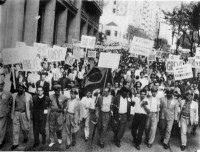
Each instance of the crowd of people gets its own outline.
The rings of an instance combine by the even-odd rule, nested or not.
[[[42,139],[42,144],[46,144],[47,135],[46,132],[46,122],[49,121],[49,136],[50,140],[49,147],[55,145],[57,136],[58,143],[62,145],[62,134],[63,126],[66,125],[67,149],[76,145],[76,136],[81,124],[84,126],[85,142],[89,141],[89,136],[91,129],[89,124],[91,120],[97,128],[99,136],[99,146],[103,149],[109,125],[112,125],[114,141],[117,147],[121,147],[121,143],[124,133],[127,128],[125,123],[132,121],[131,132],[134,146],[139,150],[145,132],[145,142],[150,149],[154,142],[157,130],[160,130],[160,141],[163,145],[164,149],[168,149],[171,133],[175,132],[177,136],[181,136],[181,143],[180,147],[183,152],[187,144],[187,131],[194,135],[199,125],[199,111],[200,72],[196,78],[188,80],[174,81],[173,74],[166,73],[165,62],[159,59],[150,64],[145,57],[133,58],[127,50],[121,49],[113,52],[121,54],[120,64],[118,69],[112,71],[112,81],[105,81],[104,87],[92,91],[84,89],[84,79],[92,67],[98,65],[98,56],[99,50],[97,50],[97,59],[90,59],[86,62],[82,59],[71,66],[66,65],[62,62],[49,63],[46,59],[41,64],[43,69],[39,72],[24,72],[20,70],[20,66],[16,66],[14,70],[16,78],[14,82],[10,67],[6,66],[0,65],[0,72],[1,76],[0,91],[0,149],[4,146],[4,139],[7,127],[8,116],[11,115],[13,126],[13,144],[10,150],[15,150],[19,145],[19,134],[21,129],[24,136],[24,142],[28,142],[28,134],[30,130],[30,122],[33,121],[34,142],[33,147],[39,146],[39,136],[41,133]],[[13,86],[15,82],[16,88]]]

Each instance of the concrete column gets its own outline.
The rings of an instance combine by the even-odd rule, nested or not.
[[[66,31],[67,21],[68,9],[65,9],[64,11],[59,14],[58,21],[57,35],[56,40],[56,44],[61,46],[62,45],[65,43],[66,39]]]
[[[82,34],[85,35],[87,35],[88,23],[88,19],[84,25]]]
[[[2,15],[1,13],[2,20],[0,28],[1,28],[1,35],[2,33],[3,37],[1,37],[1,48],[4,48],[15,47],[16,41],[22,41],[23,39],[23,32],[24,14],[24,10],[25,0],[17,0],[19,1],[13,0],[8,0],[1,6],[2,8]]]
[[[82,0],[77,0],[77,5],[78,11],[75,17],[71,22],[69,29],[68,38],[68,43],[72,43],[72,39],[75,39],[80,40],[79,38],[80,32],[81,16],[82,4]]]
[[[38,18],[39,10],[39,0],[27,0],[26,7],[25,25],[24,38],[24,43],[25,41],[27,45],[33,45],[34,42],[36,42],[37,34],[38,20],[37,16]],[[41,19],[40,17],[39,19]]]
[[[56,4],[56,0],[51,0],[48,2],[47,3],[45,7],[44,20],[43,32],[42,39],[42,41],[43,43],[51,45],[53,44],[53,38],[54,28],[55,12]]]

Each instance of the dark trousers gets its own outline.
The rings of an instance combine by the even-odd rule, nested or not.
[[[143,131],[144,133],[146,122],[146,118],[147,118],[146,114],[140,114],[136,113],[133,118],[132,129],[131,133],[133,137],[134,142],[136,145],[140,145],[142,141]]]
[[[127,114],[119,114],[119,118],[120,117],[118,121],[116,119],[117,123],[115,125],[114,129],[113,127],[114,134],[114,138],[116,142],[120,142],[124,134],[126,128]]]
[[[39,111],[38,109],[38,111],[34,111],[33,114],[33,127],[34,139],[35,143],[39,143],[39,134],[43,135],[42,136],[42,142],[45,142],[46,140],[46,132],[45,128],[46,126],[47,114],[44,114],[44,110]]]

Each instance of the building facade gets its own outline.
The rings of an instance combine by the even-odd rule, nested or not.
[[[24,42],[28,45],[31,45],[35,42],[49,44],[50,46],[55,45],[59,45],[61,46],[66,43],[72,43],[72,39],[80,40],[81,35],[98,36],[99,20],[102,13],[103,4],[103,0],[7,0],[5,4],[1,5],[0,13],[2,22],[0,22],[1,30],[1,44],[0,49],[4,48],[15,47],[16,41],[20,41]]]

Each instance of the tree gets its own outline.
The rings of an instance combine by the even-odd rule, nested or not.
[[[129,35],[129,40],[132,40],[134,36],[140,37],[143,38],[149,39],[149,37],[142,29],[135,27],[131,25],[129,25],[127,31],[127,32]]]
[[[179,38],[182,37],[182,42],[184,42],[184,39],[187,38],[190,45],[191,55],[194,46],[195,40],[194,36],[196,32],[199,32],[200,22],[200,14],[199,16],[200,10],[200,4],[198,3],[191,2],[190,4],[183,4],[182,2],[181,8],[175,7],[172,12],[167,12],[163,11],[163,14],[164,12],[166,22],[173,26],[172,27],[172,28],[174,35],[179,37],[177,42],[177,46],[181,44],[181,42]]]

